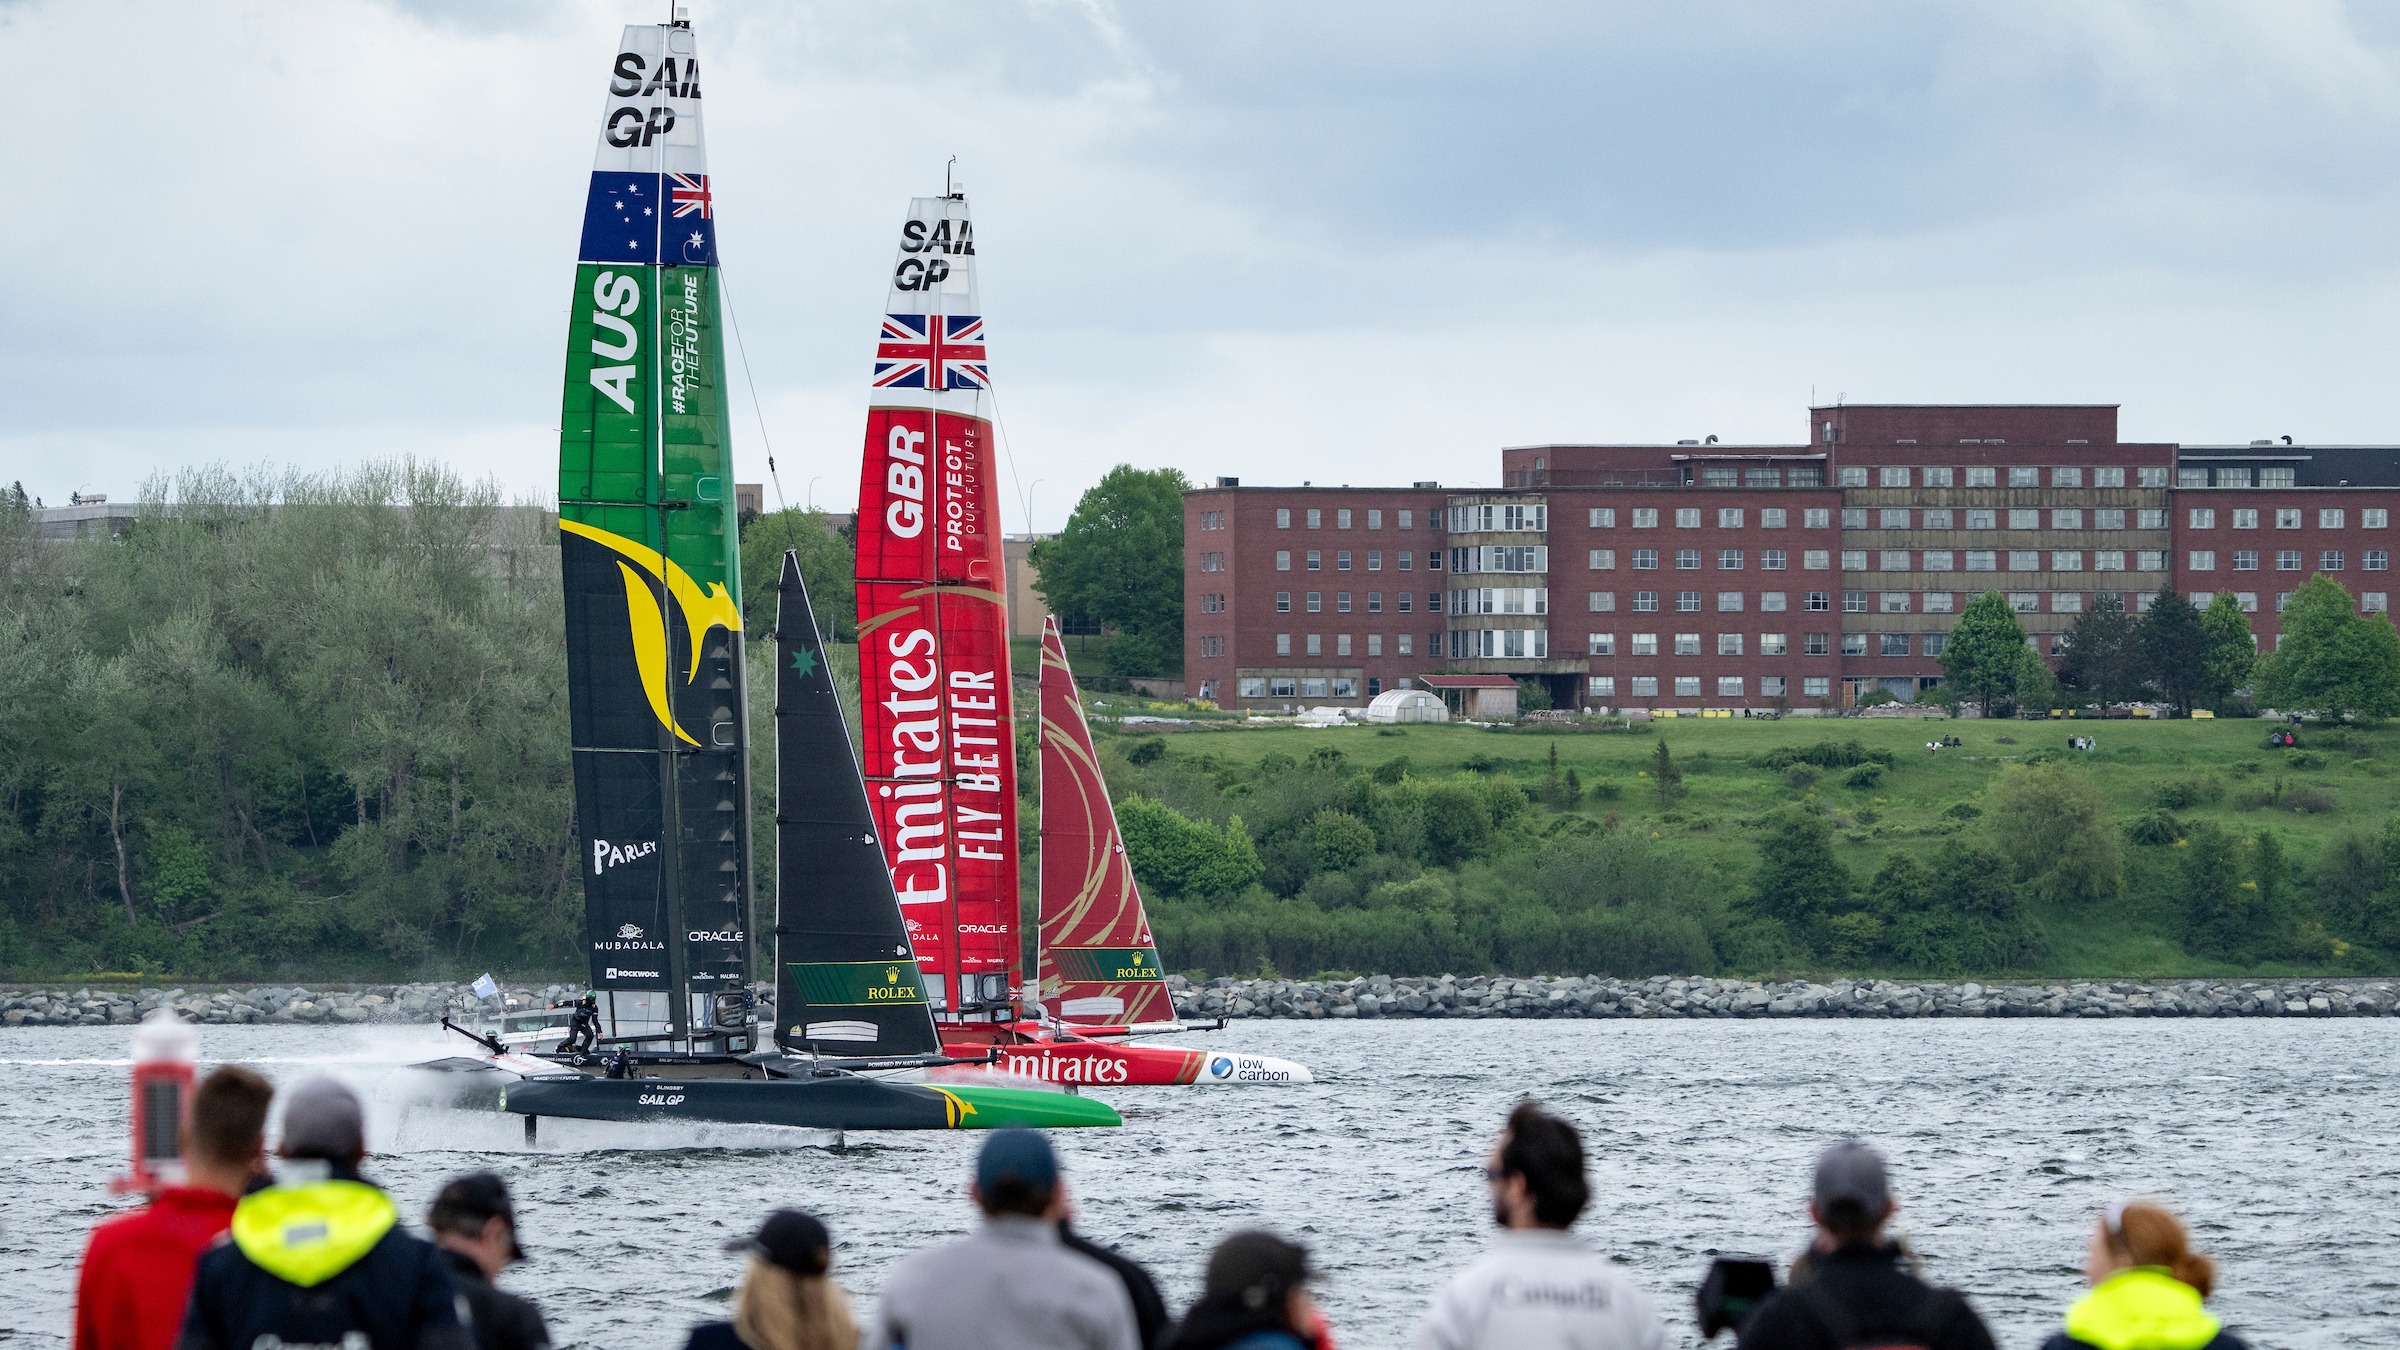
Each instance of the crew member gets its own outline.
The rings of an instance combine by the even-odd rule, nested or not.
[[[519,1244],[512,1200],[503,1179],[485,1170],[456,1178],[443,1186],[425,1219],[447,1261],[470,1322],[478,1350],[549,1350],[550,1338],[540,1311],[529,1301],[497,1288],[494,1282],[506,1267],[526,1258]]]
[[[599,1022],[596,993],[587,991],[580,999],[570,1004],[551,1004],[551,1008],[572,1007],[573,1013],[567,1038],[558,1048],[561,1054],[589,1053],[594,1047],[599,1033]]]
[[[620,1044],[606,1060],[605,1076],[610,1079],[626,1079],[633,1076],[633,1059],[627,1048]]]

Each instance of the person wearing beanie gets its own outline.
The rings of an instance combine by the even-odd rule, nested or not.
[[[1063,1245],[1056,1224],[1069,1207],[1066,1187],[1049,1140],[1037,1130],[992,1130],[983,1141],[968,1195],[984,1216],[980,1229],[965,1238],[909,1256],[893,1272],[861,1344],[870,1350],[1141,1350],[1138,1330],[1127,1288],[1110,1268]]]
[[[1651,1299],[1600,1253],[1570,1231],[1591,1198],[1582,1143],[1574,1125],[1526,1100],[1513,1110],[1484,1167],[1495,1221],[1502,1230],[1490,1250],[1451,1280],[1436,1296],[1416,1336],[1415,1350],[1661,1350],[1666,1333]]]
[[[2144,1200],[2109,1205],[2096,1225],[2088,1246],[2085,1273],[2092,1288],[2068,1309],[2062,1330],[2049,1338],[2042,1350],[2248,1350],[2244,1342],[2229,1332],[2202,1305],[2215,1286],[2215,1264],[2191,1249],[2184,1225],[2163,1206]]]
[[[1807,1275],[1764,1300],[1738,1332],[1737,1350],[1839,1350],[1860,1345],[1922,1346],[1929,1350],[1994,1350],[1989,1331],[1962,1294],[1926,1284],[1904,1267],[1902,1249],[1885,1238],[1885,1228],[1897,1208],[1889,1190],[1883,1156],[1861,1140],[1849,1139],[1826,1148],[1818,1159],[1809,1211],[1818,1231],[1807,1258]]]
[[[255,1350],[262,1346],[341,1346],[348,1350],[472,1350],[473,1342],[457,1312],[458,1297],[443,1256],[432,1244],[402,1232],[393,1200],[358,1173],[366,1153],[363,1112],[356,1096],[332,1078],[317,1076],[287,1093],[279,1153],[284,1181],[246,1195],[234,1209],[229,1241],[213,1248],[200,1259],[176,1344],[179,1350]]]
[[[1213,1249],[1205,1269],[1202,1292],[1168,1341],[1168,1350],[1329,1350],[1330,1333],[1306,1286],[1313,1277],[1306,1248],[1263,1230],[1245,1230],[1229,1235]]]
[[[855,1350],[859,1338],[844,1291],[831,1277],[832,1245],[828,1231],[817,1217],[795,1209],[780,1209],[770,1214],[757,1231],[727,1244],[727,1251],[746,1253],[751,1259],[734,1297],[731,1319],[700,1323],[691,1331],[684,1350]]]

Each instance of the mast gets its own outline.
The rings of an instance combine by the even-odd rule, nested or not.
[[[1055,616],[1045,617],[1040,669],[1040,913],[1039,1000],[1048,1014],[1065,1021],[1142,1024],[1172,1022],[1176,1017],[1144,908],[1095,753]]]
[[[606,1034],[656,1051],[729,1053],[747,1050],[751,852],[737,521],[726,438],[714,205],[702,131],[702,84],[694,34],[679,15],[676,24],[627,26],[610,66],[572,296],[561,422],[559,499],[573,747],[592,989],[602,993]]]
[[[1010,1021],[1019,979],[1016,771],[1000,535],[991,463],[990,376],[975,282],[975,245],[967,199],[955,189],[945,197],[915,199],[902,227],[877,348],[860,491],[856,557],[863,758],[884,852],[936,1014],[946,1020]]]
[[[940,1046],[922,978],[878,840],[878,831],[795,552],[786,552],[779,584],[775,718],[777,1043],[788,1050],[843,1056],[880,1057],[939,1054]]]

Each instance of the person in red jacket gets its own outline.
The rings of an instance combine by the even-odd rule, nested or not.
[[[181,1325],[196,1263],[201,1253],[228,1230],[238,1199],[264,1171],[264,1126],[274,1088],[258,1073],[230,1064],[212,1071],[196,1089],[182,1141],[186,1172],[184,1184],[162,1188],[145,1209],[106,1220],[93,1230],[79,1276],[73,1350],[169,1350]]]

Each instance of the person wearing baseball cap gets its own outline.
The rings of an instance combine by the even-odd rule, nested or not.
[[[979,1230],[968,1237],[912,1255],[895,1269],[861,1344],[866,1350],[1140,1350],[1139,1332],[1127,1287],[1109,1267],[1064,1245],[1056,1224],[1071,1206],[1051,1143],[1039,1131],[1012,1128],[986,1134],[967,1193],[985,1217]]]
[[[1819,1156],[1808,1210],[1817,1230],[1807,1260],[1807,1274],[1763,1302],[1739,1331],[1737,1350],[1843,1350],[1855,1346],[1922,1347],[1926,1350],[1994,1350],[1990,1332],[1966,1299],[1956,1291],[1927,1285],[1903,1266],[1901,1248],[1885,1239],[1885,1228],[1898,1207],[1890,1192],[1883,1155],[1854,1137],[1828,1146]]]
[[[534,1303],[496,1287],[495,1280],[506,1266],[527,1259],[519,1243],[512,1199],[503,1178],[487,1170],[456,1177],[444,1186],[429,1209],[425,1220],[446,1260],[467,1312],[478,1350],[546,1350],[550,1343],[544,1319]]]
[[[470,1350],[474,1342],[456,1313],[458,1299],[445,1258],[433,1245],[402,1231],[395,1202],[358,1172],[367,1153],[362,1106],[353,1092],[332,1078],[320,1076],[303,1082],[286,1094],[282,1122],[280,1183],[248,1194],[236,1205],[227,1241],[200,1258],[176,1350],[250,1350],[263,1345],[360,1345],[372,1350]]]
[[[843,1289],[831,1278],[832,1242],[824,1223],[806,1212],[789,1208],[773,1211],[755,1232],[729,1242],[725,1250],[747,1254],[751,1259],[734,1297],[731,1319],[701,1323],[692,1329],[685,1350],[855,1350],[859,1338]]]

